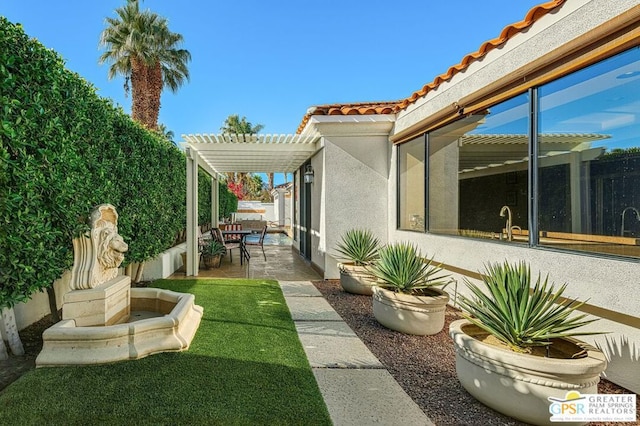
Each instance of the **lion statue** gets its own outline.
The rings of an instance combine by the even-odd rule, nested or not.
[[[118,270],[124,259],[124,254],[128,249],[128,245],[118,233],[117,224],[118,214],[113,206],[108,204],[104,204],[97,207],[91,215],[90,221],[91,229],[88,235],[74,239],[74,266],[72,272],[72,280],[71,285],[72,289],[91,289],[118,276]]]

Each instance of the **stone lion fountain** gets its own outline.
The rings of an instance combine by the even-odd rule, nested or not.
[[[203,311],[202,307],[195,305],[194,295],[153,288],[131,288],[130,276],[119,275],[119,268],[129,247],[117,231],[118,214],[112,205],[104,204],[97,207],[90,216],[90,233],[73,240],[74,256],[70,291],[64,295],[62,311],[63,320],[43,332],[43,348],[36,360],[36,367],[88,364],[99,364],[131,359],[136,359],[158,352],[187,350],[198,328]]]

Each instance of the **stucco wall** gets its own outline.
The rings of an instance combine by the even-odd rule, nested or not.
[[[339,278],[339,272],[337,268],[337,261],[334,257],[336,245],[347,230],[354,228],[368,228],[385,244],[387,239],[386,225],[389,200],[387,196],[387,184],[389,175],[388,164],[389,143],[386,134],[375,136],[347,137],[334,136],[325,138],[325,146],[324,151],[326,168],[325,183],[327,190],[325,196],[325,224],[321,248],[327,253],[325,265],[325,278]]]
[[[529,262],[534,273],[548,274],[551,280],[559,285],[566,282],[568,285],[565,296],[582,300],[587,299],[589,304],[610,311],[602,315],[612,319],[602,319],[585,329],[611,332],[600,336],[585,336],[581,339],[601,347],[610,361],[606,374],[609,379],[635,392],[640,392],[640,328],[626,324],[630,319],[619,317],[617,313],[630,315],[632,324],[640,315],[640,303],[637,296],[640,291],[640,283],[637,278],[640,268],[637,260],[623,260],[537,248],[505,242],[494,242],[396,230],[395,198],[396,153],[394,147],[390,162],[391,168],[389,183],[389,241],[413,241],[428,255],[445,264],[473,272],[483,271],[487,262],[517,261],[524,260]],[[471,64],[466,71],[457,74],[398,115],[394,131],[399,132],[428,118],[466,96],[507,75],[604,23],[638,4],[638,0],[624,0],[613,2],[606,0],[573,0],[565,3],[557,12],[546,15],[525,32],[517,35],[482,59]],[[453,275],[458,281],[458,291],[467,292],[461,276]]]
[[[325,211],[324,194],[326,186],[324,181],[325,177],[325,169],[324,150],[322,150],[311,158],[311,165],[314,171],[314,182],[309,185],[311,193],[311,262],[320,268],[324,268],[325,254],[323,239],[323,235],[325,224]]]
[[[487,262],[519,261],[524,260],[529,263],[534,274],[549,275],[550,280],[558,285],[569,284],[564,296],[586,300],[591,305],[635,317],[640,314],[640,306],[637,295],[640,291],[640,282],[637,278],[640,268],[637,260],[620,260],[539,248],[534,249],[515,243],[487,241],[461,237],[455,237],[397,230],[395,205],[396,193],[395,179],[389,180],[389,242],[410,241],[417,245],[425,255],[445,264],[473,272],[482,272]],[[605,352],[610,363],[605,377],[635,392],[640,392],[640,330],[622,323],[602,319],[584,329],[606,331],[610,334],[595,336],[585,336],[581,339],[597,346]],[[468,294],[461,275],[452,274],[457,281],[457,291]],[[396,146],[391,157],[391,177],[396,175]],[[453,295],[455,287],[448,287],[448,291]]]

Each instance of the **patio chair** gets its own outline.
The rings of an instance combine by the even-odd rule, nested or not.
[[[245,240],[245,245],[248,246],[259,246],[262,250],[265,261],[267,260],[266,255],[264,249],[264,239],[267,232],[267,230],[268,226],[265,225],[262,230],[260,236],[258,240],[248,239]]]
[[[212,228],[211,231],[212,238],[217,241],[224,245],[228,252],[230,257],[230,262],[233,262],[232,254],[232,250],[236,248],[240,250],[240,255],[241,265],[243,264],[242,245],[242,241],[240,240],[236,242],[229,241],[225,241],[225,240],[221,231],[219,228]]]

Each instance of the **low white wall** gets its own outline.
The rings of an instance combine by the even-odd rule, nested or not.
[[[169,249],[150,261],[145,262],[142,279],[144,281],[149,281],[166,278],[173,274],[178,269],[182,266],[182,262],[181,253],[186,251],[186,243],[182,243]]]
[[[51,313],[47,291],[45,290],[34,294],[28,302],[16,305],[14,308],[18,330],[21,330],[45,317]],[[71,271],[66,271],[61,278],[54,282],[54,287],[56,295],[57,308],[60,309],[62,306],[63,296],[70,290]]]
[[[183,243],[169,249],[155,258],[145,263],[142,280],[149,281],[158,279],[167,278],[183,265],[180,253],[186,251],[186,243]],[[51,313],[49,305],[48,293],[44,290],[33,295],[28,302],[19,304],[14,307],[16,318],[17,328],[21,330],[45,317]],[[54,282],[54,287],[56,295],[57,308],[61,310],[64,296],[70,289],[71,271],[66,271],[61,278]]]

